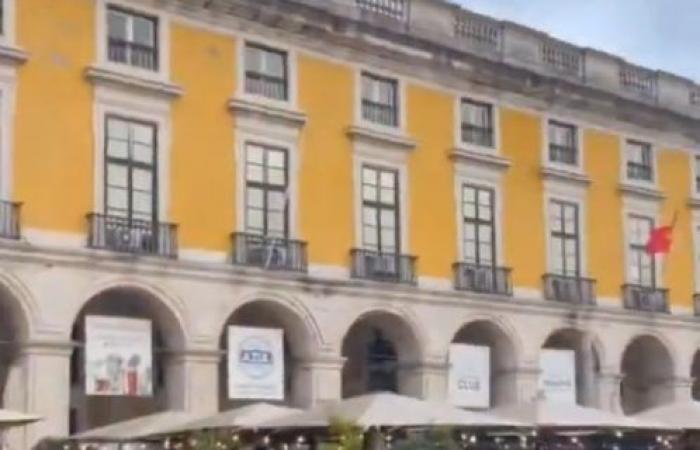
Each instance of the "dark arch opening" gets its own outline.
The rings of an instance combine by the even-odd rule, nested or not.
[[[627,346],[624,352],[621,365],[623,377],[621,385],[621,402],[623,411],[627,414],[632,414],[673,400],[673,392],[670,382],[674,375],[673,362],[670,352],[660,340],[653,336],[646,335],[637,337]]]

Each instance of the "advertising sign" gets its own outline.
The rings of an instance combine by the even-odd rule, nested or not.
[[[228,330],[228,394],[231,399],[284,400],[284,358],[283,333],[281,329],[276,329],[252,327],[230,326]]]
[[[85,386],[87,395],[98,396],[125,396],[146,397],[152,395],[152,329],[150,320],[101,316],[85,316]]]
[[[462,344],[451,344],[449,350],[449,361],[448,392],[450,403],[456,406],[478,408],[488,408],[490,404],[490,348],[486,346],[481,346]]]
[[[547,401],[575,404],[576,400],[575,352],[571,350],[542,349],[540,355],[540,370],[539,387]]]

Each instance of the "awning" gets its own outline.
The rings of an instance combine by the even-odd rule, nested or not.
[[[679,428],[691,430],[700,430],[700,402],[689,400],[690,401],[675,402],[667,404],[644,411],[633,416],[640,420],[649,420],[662,423],[673,428]]]
[[[138,440],[140,439],[145,440],[150,436],[163,434],[164,431],[202,417],[202,414],[196,415],[191,413],[180,411],[165,411],[111,424],[103,427],[96,428],[70,436],[70,440],[93,442],[125,442]]]
[[[18,412],[4,409],[0,409],[0,428],[3,428],[13,426],[19,426],[24,425],[41,420],[42,419],[40,416]]]

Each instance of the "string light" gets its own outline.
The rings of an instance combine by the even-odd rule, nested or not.
[[[299,435],[297,438],[296,442],[299,444],[303,444],[305,441],[305,437],[303,435]]]
[[[620,430],[616,430],[615,432],[615,436],[619,439],[621,439],[623,436],[623,432]]]
[[[473,435],[469,437],[469,442],[472,444],[476,444],[477,442],[477,436],[475,435]]]
[[[232,440],[233,442],[237,442],[239,441],[239,437],[238,434],[233,434],[232,436]]]
[[[265,437],[264,435],[263,442],[266,446],[267,445],[270,443],[270,437],[266,435]]]

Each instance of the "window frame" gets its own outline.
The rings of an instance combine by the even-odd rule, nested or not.
[[[541,120],[540,127],[542,139],[541,142],[541,165],[544,170],[551,169],[576,176],[585,175],[585,164],[586,158],[583,137],[586,129],[587,123],[580,120],[571,118],[570,114],[558,114],[543,115]],[[549,135],[550,127],[550,123],[560,124],[560,125],[572,127],[575,131],[576,164],[568,164],[550,160],[550,139]]]
[[[497,210],[497,194],[495,188],[469,183],[463,182],[460,188],[460,203],[461,233],[460,237],[461,245],[461,261],[466,263],[473,264],[482,267],[488,267],[493,268],[498,266],[498,253],[497,230],[496,216]],[[491,260],[489,264],[482,262],[481,253],[481,245],[480,230],[482,226],[491,226],[491,232],[490,234],[491,240],[490,244],[491,248],[490,256]],[[476,217],[472,218],[467,218],[464,210],[465,202],[465,189],[473,189],[475,194],[475,207]],[[475,229],[474,248],[474,261],[467,261],[467,249],[466,228],[468,224],[473,224]],[[490,220],[481,219],[479,212],[479,196],[482,191],[488,193],[490,201],[488,206],[490,211]]]
[[[242,90],[247,96],[258,97],[271,101],[285,103],[289,103],[291,97],[290,54],[288,50],[283,49],[266,44],[256,40],[245,40],[242,45],[242,78],[241,82],[242,86]],[[249,73],[254,73],[246,67],[248,48],[253,48],[262,51],[282,56],[283,67],[284,75],[282,79],[283,89],[284,94],[283,99],[254,92],[250,92],[247,88],[247,84]],[[256,75],[267,78],[275,78],[262,72],[254,72]]]
[[[457,116],[459,120],[457,132],[457,146],[472,147],[487,151],[492,152],[498,148],[498,119],[497,108],[494,103],[474,96],[462,96],[458,98],[457,105],[458,112]],[[488,107],[489,115],[490,128],[478,127],[472,124],[468,124],[465,120],[464,109],[464,104],[470,104],[477,107]],[[490,142],[487,146],[481,143],[468,141],[464,139],[464,131],[465,125],[481,130],[490,130]]]
[[[642,138],[632,138],[626,137],[623,141],[623,152],[624,152],[622,172],[623,172],[623,178],[627,183],[646,186],[656,186],[658,182],[658,169],[656,149],[654,143],[650,140],[646,140]],[[640,145],[645,146],[649,153],[650,162],[649,167],[651,179],[633,178],[629,176],[630,154],[631,145]],[[636,164],[641,167],[641,164],[633,163]]]
[[[700,153],[696,152],[692,152],[690,155],[691,163],[691,197],[696,199],[700,198]]]
[[[381,211],[389,211],[393,212],[394,222],[394,255],[398,255],[402,254],[402,235],[400,186],[401,186],[400,173],[398,169],[380,165],[363,162],[360,168],[360,187],[360,222],[361,226],[360,235],[361,248],[365,250],[372,251],[382,254],[390,254],[384,252],[382,248],[382,229]],[[364,194],[364,188],[366,184],[364,181],[364,173],[366,169],[376,171],[378,183],[381,183],[380,179],[382,173],[391,173],[394,178],[394,206],[381,202],[380,189],[380,184],[374,187],[377,189],[377,201],[366,200]],[[365,231],[364,212],[366,207],[371,208],[376,214],[377,219],[376,230],[376,244],[372,248],[367,244]]]
[[[547,163],[558,166],[574,168],[581,168],[581,157],[580,132],[579,127],[575,124],[555,119],[548,119],[546,132],[547,134],[547,147],[546,151]],[[554,143],[551,138],[550,133],[553,127],[561,129],[568,129],[572,134],[572,147],[569,147]],[[573,151],[574,161],[573,163],[560,160],[556,160],[552,158],[552,154],[553,150],[557,150],[561,152],[569,151]]]
[[[248,222],[248,189],[250,184],[263,191],[263,232],[260,236],[267,237],[280,238],[276,236],[269,236],[268,221],[267,193],[270,191],[282,192],[285,201],[284,210],[284,231],[282,239],[289,240],[291,235],[290,226],[291,181],[290,162],[290,152],[286,147],[271,145],[252,140],[245,141],[243,152],[243,198],[244,202],[243,207],[243,232],[258,235],[258,233],[250,230]],[[263,173],[265,173],[267,155],[269,151],[281,152],[284,156],[284,166],[285,182],[281,190],[278,186],[271,185],[265,181],[261,182],[249,182],[247,173],[248,165],[248,146],[255,146],[260,147],[264,150]]]
[[[134,218],[133,209],[133,172],[135,168],[148,169],[151,173],[152,181],[151,202],[151,223],[156,224],[160,222],[160,206],[159,161],[159,127],[157,122],[135,118],[115,113],[106,113],[103,118],[104,122],[103,145],[102,153],[103,157],[103,177],[102,181],[103,191],[103,199],[102,210],[105,215],[112,216],[108,213],[109,207],[109,187],[108,183],[110,162],[127,168],[127,212],[126,219],[130,222],[143,219]],[[136,124],[151,127],[153,135],[152,164],[136,163],[132,161],[130,146],[129,149],[129,157],[126,164],[116,161],[108,155],[109,135],[109,120],[117,120],[131,124]]]
[[[378,127],[395,130],[401,129],[403,124],[401,111],[403,98],[400,87],[400,81],[398,78],[368,70],[360,70],[359,97],[359,111],[362,122]],[[389,124],[371,120],[365,116],[365,110],[366,102],[372,103],[370,106],[389,109],[389,105],[384,104],[365,99],[364,92],[365,78],[368,78],[375,82],[384,83],[388,83],[393,89],[392,94],[393,106],[393,122]]]
[[[161,71],[161,58],[162,46],[160,29],[162,25],[161,20],[159,16],[140,11],[108,0],[105,7],[105,24],[106,60],[111,64],[130,67],[135,70],[147,72],[158,73]],[[131,45],[137,45],[145,48],[147,46],[137,43],[133,40],[133,24],[134,18],[144,19],[152,23],[153,31],[153,46],[149,49],[153,55],[154,65],[153,69],[133,64],[128,57],[126,62],[117,61],[110,58],[110,48],[112,39],[109,33],[109,15],[113,12],[124,15],[128,17],[127,25],[127,30],[131,37],[123,41],[129,51]],[[127,55],[132,54],[127,51]]]
[[[548,239],[549,269],[552,274],[565,277],[578,278],[583,277],[582,231],[581,214],[582,209],[580,203],[566,199],[556,198],[549,198],[547,202],[547,212]],[[575,247],[575,269],[572,274],[568,271],[567,262],[566,243],[573,240]],[[575,232],[572,234],[566,232],[565,223],[565,210],[570,207],[574,208],[574,215]],[[553,252],[553,243],[556,239],[561,241],[561,255],[562,267],[556,267],[554,263],[555,259],[555,255]],[[560,224],[559,222],[560,231],[555,231],[553,225],[551,211],[553,204],[559,208]]]
[[[647,221],[650,225],[650,230],[653,230],[656,225],[655,218],[645,214],[636,212],[627,212],[626,215],[626,255],[625,278],[629,284],[655,289],[660,288],[660,278],[657,272],[659,268],[654,255],[649,255],[646,253],[646,242],[642,243],[632,243],[632,227],[635,220],[642,220]],[[650,260],[650,269],[651,281],[650,285],[643,284],[643,281],[634,282],[630,276],[632,259],[636,259],[639,263],[642,258],[633,258],[633,255],[648,255]],[[642,276],[641,264],[638,264],[639,272],[637,273],[639,280],[642,280]]]

